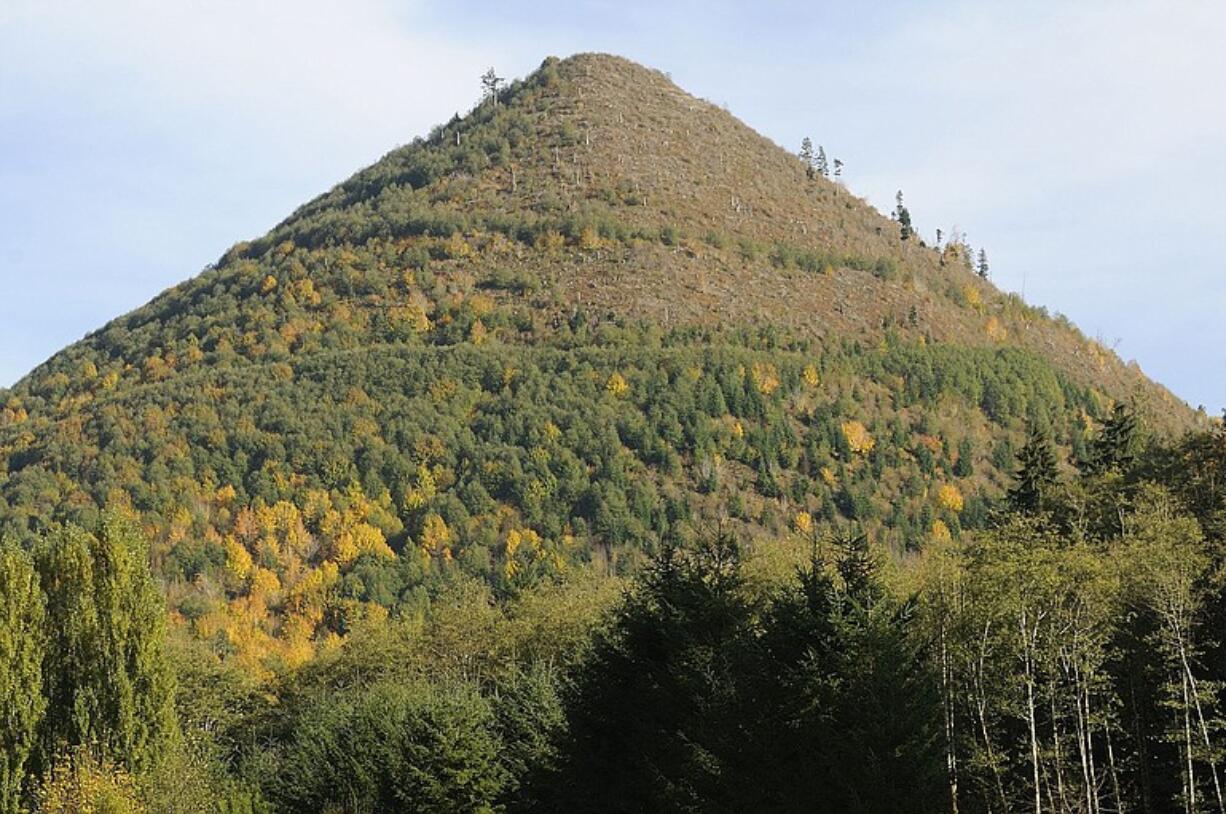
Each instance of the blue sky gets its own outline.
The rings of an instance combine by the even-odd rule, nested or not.
[[[1226,183],[1226,47],[1226,3],[1197,1],[959,2],[423,2],[288,0],[5,0],[0,6],[0,386],[10,384],[57,349],[195,273],[238,240],[261,234],[297,205],[475,101],[480,73],[491,64],[504,76],[523,76],[547,56],[594,50],[618,53],[669,72],[687,91],[722,104],[765,135],[792,149],[805,134],[845,161],[850,188],[885,210],[901,187],[922,233],[959,227],[988,251],[997,284],[1068,316],[1192,404],[1216,412],[1226,405]]]

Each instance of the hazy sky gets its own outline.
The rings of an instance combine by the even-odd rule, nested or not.
[[[261,234],[302,202],[476,101],[479,75],[491,64],[504,76],[523,76],[547,56],[594,50],[618,53],[669,72],[684,89],[726,106],[751,126],[791,149],[807,134],[845,161],[849,188],[886,210],[900,187],[924,236],[958,225],[988,251],[996,284],[1063,313],[1189,401],[1217,413],[1226,399],[1226,155],[1226,4],[1217,0],[1030,2],[519,2],[393,2],[382,0],[0,0],[0,386],[10,384],[59,348],[195,273],[238,240]]]

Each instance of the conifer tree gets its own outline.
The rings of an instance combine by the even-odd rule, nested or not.
[[[981,248],[978,254],[976,271],[979,277],[985,280],[989,279],[989,265],[985,249]]]
[[[481,76],[482,94],[482,101],[490,100],[495,107],[498,105],[498,94],[501,88],[503,82],[503,78],[498,76],[492,66]]]
[[[1009,489],[1008,498],[1010,506],[1016,510],[1029,513],[1041,511],[1045,500],[1059,481],[1059,474],[1055,455],[1051,442],[1046,433],[1036,427],[1032,431],[1026,443],[1019,452],[1017,458],[1018,468],[1013,486]]]
[[[973,459],[973,449],[971,441],[968,437],[964,437],[959,443],[958,448],[958,457],[953,469],[954,475],[963,478],[971,476],[974,472]]]
[[[815,168],[817,173],[824,177],[829,177],[829,163],[823,146],[819,145],[817,155],[815,161]]]
[[[750,632],[750,609],[742,595],[736,540],[722,533],[689,552],[670,542],[642,578],[638,589],[615,615],[611,631],[598,636],[593,655],[578,677],[567,711],[571,726],[560,781],[552,784],[559,798],[558,810],[611,812],[703,810],[718,794],[726,763],[743,745],[728,737],[729,704],[736,699],[734,662],[739,643]]]
[[[44,602],[37,576],[29,556],[15,546],[0,542],[0,814],[15,814],[19,811],[28,762],[36,746],[38,727],[47,708],[42,692],[42,663],[45,649]]]
[[[909,240],[913,233],[912,222],[910,213],[903,201],[903,193],[900,189],[896,194],[896,207],[892,217],[898,222],[900,229],[900,238],[903,242]]]
[[[806,173],[807,177],[811,180],[816,177],[815,159],[812,142],[807,135],[802,141],[799,156],[805,165]]]
[[[742,690],[749,699],[745,751],[754,756],[734,786],[743,796],[727,810],[899,812],[938,810],[943,796],[937,682],[929,667],[922,637],[908,635],[913,615],[910,603],[899,605],[888,599],[865,536],[857,534],[834,541],[836,582],[817,554],[766,610],[759,647],[750,655],[761,660],[747,672],[751,687]]]
[[[1124,403],[1117,403],[1114,407],[1112,413],[1104,423],[1100,433],[1091,444],[1084,468],[1089,473],[1100,473],[1115,469],[1127,470],[1135,458],[1138,435],[1137,417]]]

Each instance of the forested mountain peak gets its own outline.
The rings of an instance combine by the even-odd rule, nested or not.
[[[1118,404],[1128,403],[1151,433],[1171,433],[1193,425],[1193,412],[1106,348],[984,280],[960,235],[928,247],[913,228],[904,205],[887,218],[845,188],[841,163],[810,145],[799,158],[757,134],[725,110],[680,91],[665,75],[606,54],[547,60],[524,80],[506,83],[490,71],[476,106],[307,203],[263,237],[235,245],[212,267],[62,351],[17,384],[0,403],[0,522],[19,539],[68,519],[92,524],[102,506],[119,504],[137,514],[152,537],[151,555],[181,622],[259,670],[300,662],[365,614],[412,607],[452,570],[474,575],[509,593],[592,561],[627,568],[679,523],[729,522],[749,537],[830,521],[873,531],[877,544],[900,554],[983,523],[1009,483],[1016,451],[1036,426],[1077,461]]]
[[[1192,415],[1183,404],[1065,321],[1001,293],[976,274],[973,252],[957,233],[931,248],[908,225],[909,239],[900,239],[900,226],[851,193],[843,184],[841,162],[823,153],[807,163],[754,132],[724,109],[681,91],[666,75],[618,57],[585,53],[564,60],[548,59],[529,78],[507,84],[490,73],[482,100],[471,111],[390,154],[304,206],[263,238],[236,246],[208,271],[113,324],[85,344],[140,361],[188,338],[206,344],[199,327],[219,328],[201,309],[214,304],[208,288],[299,249],[294,267],[326,302],[329,294],[358,307],[387,306],[398,294],[340,249],[346,246],[396,246],[401,255],[378,262],[393,267],[427,254],[464,270],[457,286],[537,295],[530,304],[538,320],[569,318],[578,310],[672,328],[737,323],[783,325],[811,336],[880,340],[888,333],[975,346],[1025,347],[1114,398],[1130,398],[1157,424],[1172,429],[1185,426]],[[263,277],[234,295],[260,297]],[[39,389],[36,376],[17,390]],[[148,334],[131,346],[132,331]]]

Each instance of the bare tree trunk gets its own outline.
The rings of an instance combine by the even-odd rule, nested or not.
[[[999,766],[993,747],[986,719],[987,701],[983,680],[986,668],[987,643],[991,628],[991,623],[986,621],[980,643],[978,659],[971,671],[975,690],[975,702],[986,753],[991,766],[997,790],[1002,806],[1002,811],[1007,811],[1009,806],[1005,793]]]
[[[958,772],[955,742],[955,714],[953,702],[952,677],[952,667],[949,654],[945,619],[943,616],[940,623],[940,653],[942,676],[942,689],[945,720],[946,758],[950,798],[950,814],[958,814]]]
[[[1185,739],[1184,747],[1186,758],[1185,810],[1191,814],[1196,811],[1196,797],[1194,768],[1192,750],[1192,740],[1190,716],[1190,705],[1188,697],[1188,689],[1186,676],[1181,674],[1181,686],[1183,701],[1184,733]]]
[[[1176,631],[1180,658],[1185,680],[1187,684],[1196,713],[1200,732],[1206,751],[1206,760],[1209,764],[1213,781],[1219,812],[1226,811],[1223,807],[1223,799],[1219,775],[1215,759],[1213,758],[1211,740],[1200,701],[1196,681],[1190,667],[1181,633]]]
[[[1034,671],[1029,626],[1027,622],[1027,614],[1024,609],[1019,620],[1021,633],[1023,638],[1023,655],[1027,703],[1027,713],[1029,733],[1033,784],[1034,784],[1034,806],[1035,814],[1042,814],[1042,791],[1040,777],[1039,753],[1034,692]]]
[[[1086,745],[1085,752],[1087,757],[1089,784],[1088,789],[1091,814],[1099,814],[1101,807],[1098,790],[1098,783],[1097,772],[1095,764],[1092,737],[1093,732],[1091,712],[1091,703],[1088,679],[1081,677],[1084,707],[1085,735]]]
[[[1068,809],[1063,777],[1063,754],[1061,743],[1055,697],[1055,693],[1052,693],[1049,699],[1054,750],[1055,756],[1055,770],[1057,790],[1057,795],[1060,809]]]
[[[1111,728],[1109,723],[1105,722],[1103,728],[1104,736],[1106,744],[1109,772],[1111,780],[1115,811],[1120,812],[1124,812],[1124,807],[1116,761],[1114,753],[1113,744],[1110,733]]]

